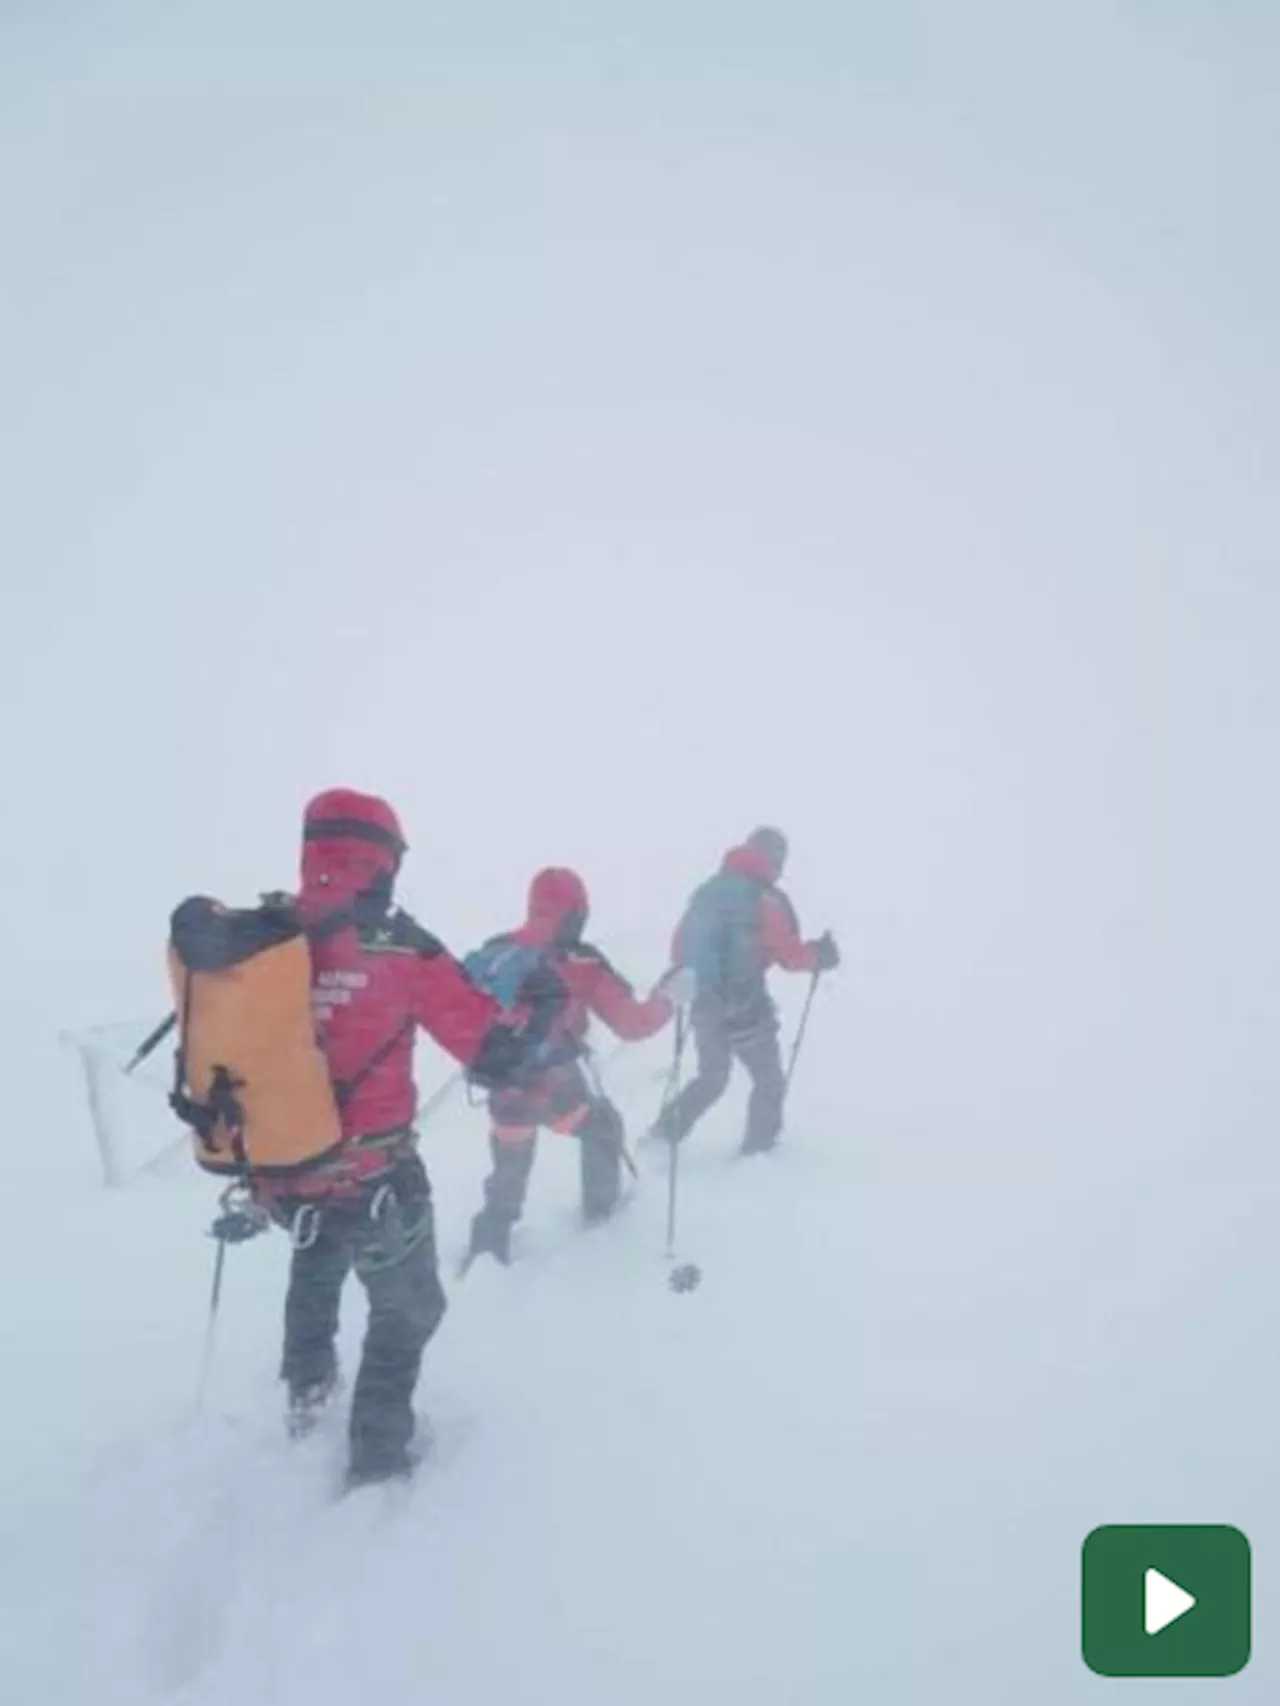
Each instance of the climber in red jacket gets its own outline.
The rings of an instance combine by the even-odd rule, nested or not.
[[[484,1188],[484,1205],[472,1222],[469,1259],[486,1252],[505,1264],[510,1260],[511,1231],[523,1211],[540,1126],[579,1139],[582,1215],[588,1225],[607,1219],[616,1206],[621,1183],[620,1166],[625,1134],[620,1112],[584,1071],[591,1017],[598,1017],[622,1040],[640,1041],[660,1031],[692,986],[692,978],[672,973],[648,999],[641,1000],[599,949],[582,939],[590,907],[584,881],[574,871],[550,867],[537,873],[530,886],[527,921],[521,928],[493,938],[465,962],[469,974],[486,987],[497,988],[505,965],[518,982],[530,973],[554,983],[563,995],[539,1050],[543,1064],[533,1081],[492,1091],[489,1098],[492,1169]],[[555,997],[544,988],[542,997],[551,1009]]]
[[[472,1081],[491,1091],[518,1082],[565,997],[555,983],[533,979],[519,1024],[507,1023],[498,1003],[473,985],[443,944],[392,903],[394,883],[406,846],[397,816],[385,801],[349,790],[332,790],[315,798],[305,810],[300,891],[291,905],[307,933],[313,968],[312,1003],[317,1033],[341,1104],[343,1143],[335,1157],[294,1180],[255,1187],[255,1196],[295,1240],[286,1304],[282,1374],[289,1391],[291,1432],[306,1433],[337,1385],[336,1339],[342,1286],[353,1269],[369,1296],[370,1315],[350,1409],[350,1484],[410,1473],[415,1458],[412,1400],[425,1346],[447,1307],[438,1273],[431,1190],[412,1125],[417,1099],[413,1073],[414,1035],[421,1028],[464,1067]]]

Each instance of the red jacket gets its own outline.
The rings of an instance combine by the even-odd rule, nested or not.
[[[397,819],[384,801],[338,789],[319,797],[308,807],[297,915],[307,928],[313,968],[312,1002],[317,1038],[324,1052],[341,1109],[343,1136],[353,1140],[332,1167],[320,1168],[299,1190],[320,1190],[373,1176],[389,1163],[388,1148],[361,1141],[406,1130],[417,1112],[413,1043],[419,1027],[482,1083],[508,1083],[529,1057],[534,1038],[545,1033],[551,1014],[544,1006],[518,1027],[506,1021],[497,1001],[473,985],[443,944],[389,902],[402,844]]]
[[[758,906],[758,942],[761,959],[759,969],[761,978],[772,966],[794,972],[815,972],[818,968],[818,943],[802,939],[796,912],[789,899],[777,885],[774,868],[765,856],[751,848],[744,846],[733,849],[723,860],[721,870],[750,877],[761,885]],[[684,964],[681,933],[678,927],[672,942],[671,963],[678,966]]]
[[[563,1002],[551,1026],[548,1039],[585,1043],[593,1015],[603,1021],[620,1039],[639,1042],[659,1032],[672,1016],[673,1008],[664,997],[656,995],[642,1001],[599,949],[580,939],[588,908],[585,886],[576,872],[554,867],[540,872],[531,883],[527,922],[508,936],[524,946],[548,949],[546,965],[562,988]]]
[[[342,1106],[343,1136],[358,1138],[409,1126],[418,1103],[413,1071],[415,1034],[418,1026],[465,1068],[478,1063],[502,1014],[496,1002],[473,986],[444,946],[402,911],[362,926],[351,922],[332,934],[312,939],[313,984],[312,1002],[317,1034],[337,1090],[373,1065]]]

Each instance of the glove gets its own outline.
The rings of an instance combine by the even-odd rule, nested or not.
[[[693,967],[682,966],[666,972],[653,993],[670,1003],[673,1008],[678,1009],[689,1006],[696,994],[697,978]]]
[[[841,964],[841,958],[839,950],[831,931],[827,931],[815,944],[817,969],[822,972],[834,970]]]

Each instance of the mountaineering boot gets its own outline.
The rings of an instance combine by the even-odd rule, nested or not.
[[[675,1105],[673,1101],[665,1107],[647,1130],[645,1136],[648,1141],[668,1146],[674,1141],[682,1141],[684,1134],[680,1131],[675,1119]]]
[[[386,1458],[353,1460],[348,1466],[344,1479],[344,1490],[351,1491],[363,1487],[395,1481],[409,1481],[417,1467],[419,1459],[418,1454],[409,1447],[404,1450]]]
[[[580,1198],[583,1224],[587,1227],[599,1225],[610,1218],[618,1204],[621,1190],[621,1158],[626,1136],[621,1115],[612,1104],[602,1098],[595,1101],[577,1133],[580,1147]]]
[[[468,1263],[481,1254],[488,1254],[504,1266],[509,1266],[511,1259],[510,1246],[512,1226],[510,1222],[496,1217],[486,1210],[482,1210],[473,1217],[468,1255]]]
[[[296,1440],[308,1436],[314,1429],[329,1406],[339,1386],[339,1379],[336,1371],[319,1381],[311,1383],[290,1392],[286,1418],[286,1427],[289,1437]]]
[[[406,1482],[412,1478],[419,1465],[430,1453],[433,1443],[431,1426],[420,1418],[415,1418],[413,1437],[404,1445],[387,1450],[373,1451],[368,1449],[353,1451],[343,1482],[345,1491],[396,1481]]]
[[[741,1145],[738,1152],[740,1156],[745,1157],[770,1153],[776,1149],[778,1140],[774,1137],[762,1138],[748,1137]]]

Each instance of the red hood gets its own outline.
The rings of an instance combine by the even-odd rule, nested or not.
[[[780,875],[775,861],[759,849],[743,845],[730,851],[723,860],[722,867],[723,872],[747,876],[755,880],[773,884]]]
[[[539,872],[533,879],[529,889],[527,922],[520,933],[521,939],[532,945],[543,945],[551,942],[563,933],[572,920],[575,925],[574,936],[585,924],[589,910],[589,900],[584,882],[576,872],[566,868],[548,868]]]

